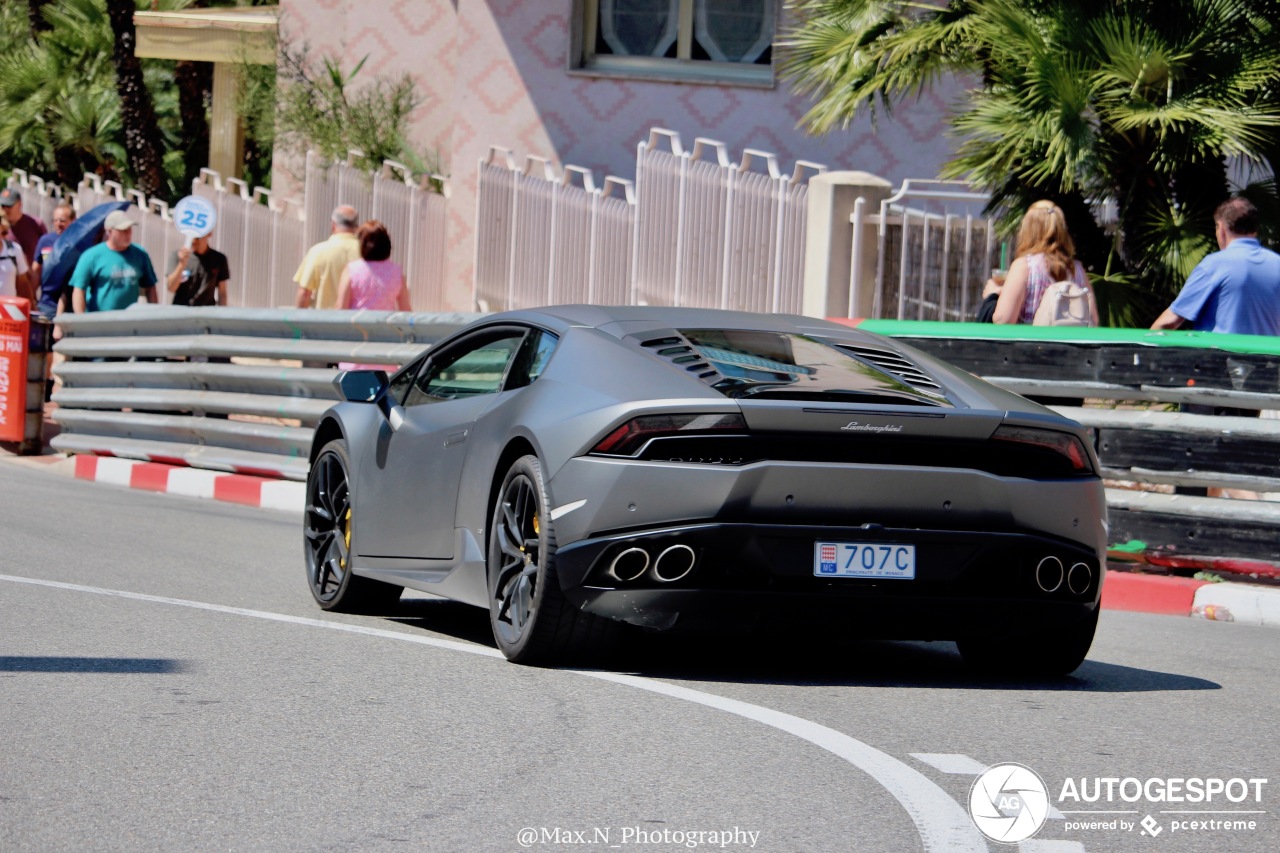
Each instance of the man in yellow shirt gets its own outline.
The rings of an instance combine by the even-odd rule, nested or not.
[[[327,240],[310,247],[293,279],[299,285],[295,305],[300,308],[315,307],[322,310],[335,307],[339,281],[349,262],[360,259],[360,245],[355,233],[358,223],[357,209],[349,205],[340,205],[334,209],[331,218],[331,235]]]

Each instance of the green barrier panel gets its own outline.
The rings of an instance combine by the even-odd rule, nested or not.
[[[1110,344],[1210,349],[1239,353],[1280,356],[1280,338],[1256,335],[1232,335],[1207,332],[1183,331],[1156,331],[1145,329],[1058,327],[929,321],[906,321],[879,319],[854,320],[834,319],[863,330],[891,337],[971,339],[1017,341],[1047,341],[1059,343],[1104,345]]]

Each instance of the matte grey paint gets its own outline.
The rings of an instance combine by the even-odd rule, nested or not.
[[[489,316],[440,343],[437,350],[478,328],[516,324],[545,329],[559,336],[560,342],[539,380],[524,389],[406,408],[406,425],[394,435],[379,405],[344,402],[324,415],[338,424],[351,450],[353,503],[352,540],[355,572],[487,607],[484,552],[499,458],[512,441],[525,441],[542,462],[553,507],[586,501],[554,522],[561,547],[603,531],[712,519],[721,511],[776,513],[790,495],[798,524],[808,511],[839,512],[853,524],[917,519],[918,526],[990,523],[1046,533],[1083,544],[1103,559],[1106,545],[1105,504],[1100,480],[1032,481],[955,468],[931,469],[768,462],[736,467],[625,461],[584,456],[599,439],[634,416],[649,413],[742,411],[751,426],[777,426],[790,413],[804,429],[835,431],[850,423],[899,424],[911,434],[986,437],[1003,422],[1050,428],[1080,436],[1097,467],[1087,433],[1079,424],[890,339],[812,318],[673,308],[562,306]],[[889,350],[904,356],[939,383],[953,408],[731,399],[638,345],[635,340],[673,329],[718,327],[756,329],[805,334]]]

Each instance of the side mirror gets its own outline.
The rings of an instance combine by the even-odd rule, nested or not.
[[[352,370],[340,372],[333,381],[333,385],[340,399],[349,402],[376,402],[384,393],[388,386],[388,374],[383,370]]]

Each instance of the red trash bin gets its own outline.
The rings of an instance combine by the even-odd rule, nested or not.
[[[27,369],[30,327],[30,301],[24,298],[0,296],[0,442],[24,442],[26,435]]]

